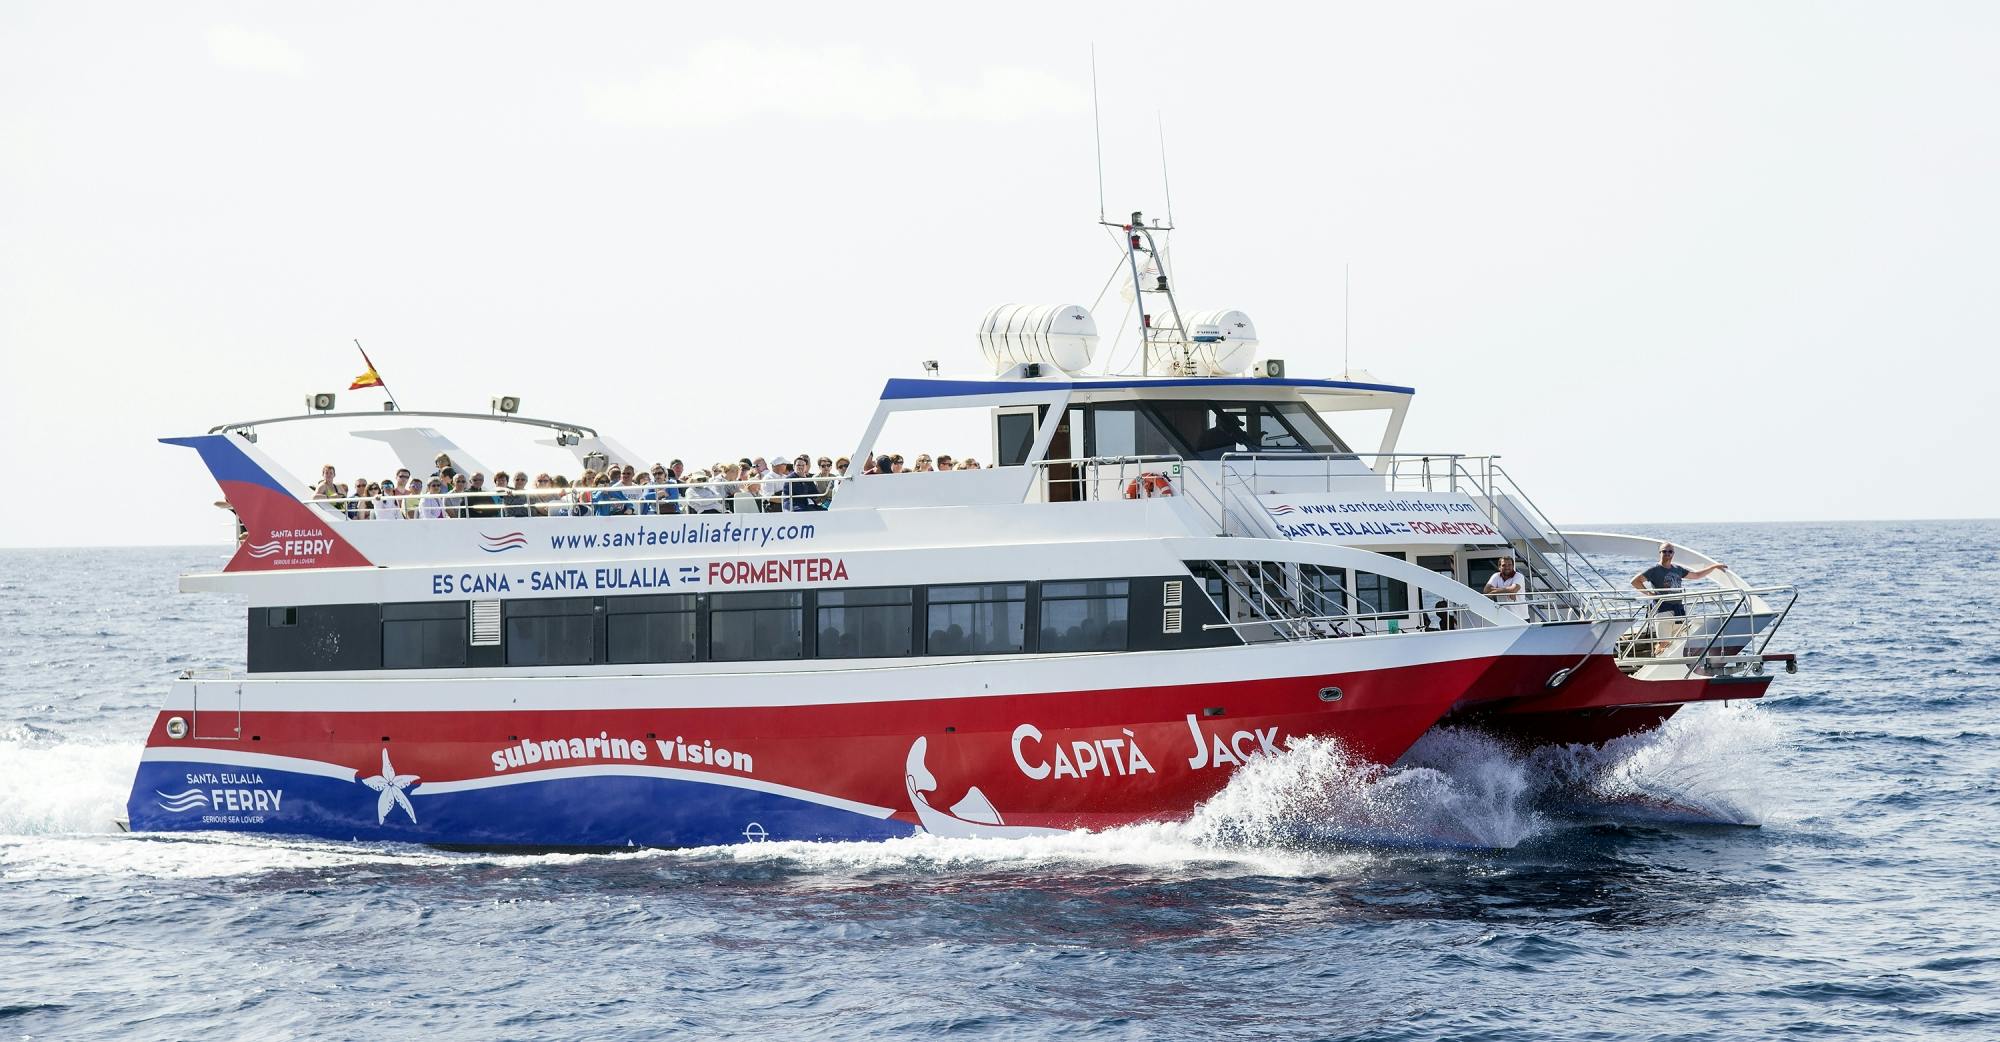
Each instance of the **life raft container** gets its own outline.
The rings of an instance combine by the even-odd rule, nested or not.
[[[1171,482],[1167,476],[1156,472],[1143,472],[1126,483],[1122,496],[1127,499],[1169,497],[1174,495]]]

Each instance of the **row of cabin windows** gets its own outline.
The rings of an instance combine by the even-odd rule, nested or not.
[[[851,658],[1126,650],[1132,647],[1129,580],[1090,581],[730,593],[502,601],[499,641],[505,666],[540,666]],[[380,604],[380,668],[447,668],[468,666],[472,627],[467,601]],[[266,627],[298,626],[300,614],[374,607],[267,608]],[[349,660],[330,668],[369,668]],[[316,624],[338,630],[339,621]]]
[[[1072,457],[1175,455],[1195,459],[1215,460],[1230,452],[1351,454],[1351,450],[1311,407],[1300,401],[1280,402],[1157,400],[1073,405],[1065,419],[1069,442],[1054,449]],[[1006,413],[998,417],[996,429],[999,465],[1010,466],[1028,462],[1038,417],[1031,413]]]
[[[1426,596],[1421,604],[1412,608],[1412,587],[1408,583],[1371,572],[1304,565],[1298,567],[1298,579],[1305,603],[1299,606],[1304,614],[1319,616],[1359,615],[1364,616],[1392,616],[1432,610],[1444,603],[1441,597]],[[1190,562],[1189,566],[1215,604],[1224,604],[1228,589],[1216,562]],[[1451,554],[1409,556],[1402,552],[1388,551],[1383,556],[1410,561],[1427,570],[1456,579],[1456,558]],[[1466,559],[1464,584],[1478,591],[1498,569],[1499,553]],[[1235,566],[1261,572],[1261,581],[1268,589],[1280,589],[1285,585],[1284,566],[1274,562],[1233,562]]]

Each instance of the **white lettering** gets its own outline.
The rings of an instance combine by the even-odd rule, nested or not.
[[[1186,720],[1196,751],[1194,756],[1189,757],[1188,761],[1190,769],[1200,769],[1206,766],[1209,760],[1207,747],[1196,717],[1192,714],[1187,714]]]
[[[1012,737],[1012,749],[1015,762],[1024,775],[1034,780],[1043,780],[1049,777],[1051,769],[1049,763],[1030,764],[1023,754],[1022,744],[1028,740],[1041,741],[1042,733],[1033,724],[1023,723],[1014,730]]]

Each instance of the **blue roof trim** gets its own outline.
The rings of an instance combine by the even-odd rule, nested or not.
[[[888,380],[881,395],[882,400],[917,399],[1033,392],[1164,387],[1212,387],[1241,386],[1317,388],[1374,391],[1414,395],[1414,388],[1394,385],[1318,379],[1273,379],[1253,377],[1230,378],[1145,378],[1073,381],[1069,380],[943,380],[896,378]]]

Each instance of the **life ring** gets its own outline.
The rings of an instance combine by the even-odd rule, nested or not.
[[[1174,495],[1171,482],[1167,476],[1156,472],[1143,472],[1125,485],[1123,496],[1127,499],[1169,497]]]

